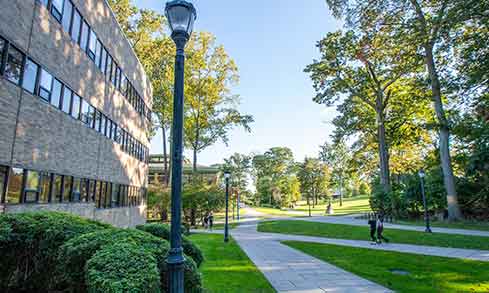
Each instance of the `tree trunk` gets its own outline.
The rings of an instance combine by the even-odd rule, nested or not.
[[[193,173],[196,173],[197,171],[197,151],[195,148],[193,151]]]
[[[342,182],[343,178],[341,174],[340,177],[340,208],[343,204],[343,180]]]
[[[439,126],[439,147],[440,157],[443,173],[445,189],[447,194],[447,199],[448,217],[450,221],[462,219],[462,215],[459,207],[457,194],[455,186],[455,182],[451,160],[450,153],[449,138],[450,140],[450,132],[448,122],[444,110],[441,95],[441,87],[433,56],[433,46],[430,44],[425,44],[425,57],[431,83],[432,93],[432,98]]]
[[[167,146],[166,143],[166,131],[165,127],[162,126],[162,133],[163,151],[164,169],[164,186],[167,187],[168,187],[169,183],[168,164]]]
[[[378,140],[379,150],[378,148],[379,153],[380,175],[380,182],[382,186],[385,193],[389,193],[391,190],[390,178],[389,161],[389,155],[387,143],[386,139],[385,126],[385,119],[382,106],[377,105],[377,110],[376,108],[377,116]],[[395,208],[394,201],[391,200],[391,204],[392,212],[395,212]],[[377,102],[377,104],[381,103],[383,102]]]

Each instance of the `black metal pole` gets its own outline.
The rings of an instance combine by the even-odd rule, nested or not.
[[[184,81],[184,63],[185,59],[184,50],[188,37],[183,34],[174,34],[172,36],[177,48],[175,63],[175,71],[174,98],[172,144],[173,142],[172,155],[171,198],[171,226],[170,245],[171,249],[167,258],[167,263],[169,266],[169,281],[170,293],[184,293],[184,259],[182,247],[181,231],[181,203],[182,181],[183,133]]]
[[[426,227],[425,232],[431,233],[432,232],[430,228],[429,218],[429,214],[427,209],[427,205],[425,193],[424,182],[424,178],[420,178],[421,185],[421,189],[423,201],[424,209],[424,214]]]
[[[228,236],[229,231],[228,230],[228,212],[229,202],[228,204],[229,198],[229,178],[227,178],[225,179],[226,185],[226,203],[225,220],[225,230],[224,241],[227,242],[229,241]]]

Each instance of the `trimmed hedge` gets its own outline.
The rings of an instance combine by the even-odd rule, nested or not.
[[[160,223],[150,223],[148,224],[140,225],[136,226],[136,230],[137,229],[147,232],[153,235],[164,239],[169,241],[170,237],[170,226]],[[204,260],[203,254],[200,248],[192,242],[186,237],[182,235],[182,247],[185,254],[192,258],[199,268]]]
[[[85,233],[107,229],[109,225],[81,218],[70,214],[57,212],[30,212],[32,213],[9,214],[0,215],[0,249],[1,253],[0,262],[0,291],[44,291],[58,286],[58,278],[54,275],[57,265],[57,250],[67,240]]]
[[[87,263],[86,268],[86,278],[88,286],[88,292],[99,293],[133,292],[150,293],[160,293],[160,276],[156,260],[151,252],[133,243],[117,243],[112,245],[107,246],[101,250],[97,251]]]

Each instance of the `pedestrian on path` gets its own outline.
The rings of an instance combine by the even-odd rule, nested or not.
[[[379,244],[383,243],[382,242],[383,239],[387,244],[389,241],[389,240],[383,236],[383,217],[382,215],[378,215],[377,224],[376,222],[377,236],[377,243]]]
[[[209,228],[208,227],[209,215],[208,212],[204,217],[203,224],[205,229]]]
[[[375,238],[376,231],[376,227],[377,223],[376,220],[372,220],[374,219],[370,220],[369,219],[368,223],[370,226],[370,235],[372,242],[376,243],[377,241],[376,236]]]
[[[209,227],[212,232],[213,226],[213,218],[214,220],[213,214],[211,211],[210,214],[208,216]]]

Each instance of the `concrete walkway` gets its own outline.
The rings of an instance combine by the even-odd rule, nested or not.
[[[352,292],[391,292],[391,291],[379,285],[348,272],[284,245],[280,243],[283,237],[288,235],[261,233],[256,231],[256,223],[251,223],[243,224],[232,230],[231,234],[248,256],[263,273],[275,289],[279,292],[302,292],[306,293],[313,292]]]
[[[290,218],[290,220],[301,220],[306,221],[326,223],[343,224],[349,225],[362,226],[367,227],[367,220],[354,218],[355,214],[350,216],[320,216],[310,217],[294,218]],[[472,230],[464,229],[445,228],[437,227],[431,227],[432,231],[436,233],[456,234],[463,235],[482,236],[489,237],[489,231]],[[425,232],[425,226],[405,225],[386,223],[384,223],[384,227],[387,228],[398,229],[403,230],[418,231]]]

